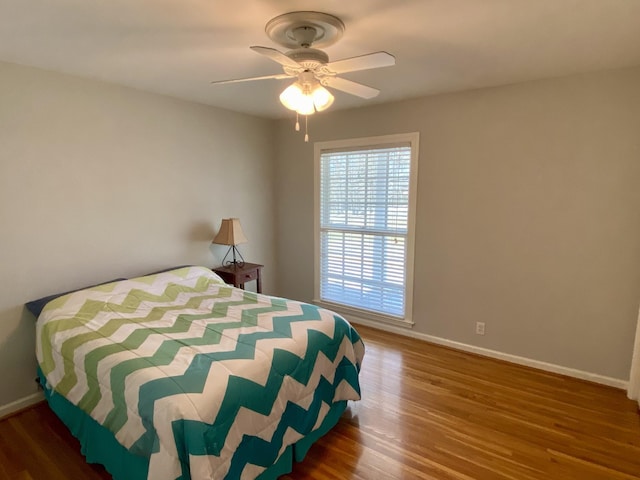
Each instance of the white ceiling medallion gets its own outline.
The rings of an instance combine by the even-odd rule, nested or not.
[[[323,48],[332,45],[342,37],[345,29],[344,23],[338,18],[332,15],[320,12],[307,11],[303,12],[292,12],[283,14],[272,19],[265,25],[265,32],[270,39],[284,47],[293,49],[300,48],[302,39],[309,47],[312,43],[317,48]]]

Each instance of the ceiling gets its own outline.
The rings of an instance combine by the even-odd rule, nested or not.
[[[331,61],[383,50],[397,57],[394,67],[343,74],[347,78],[382,90],[374,100],[363,100],[337,91],[333,110],[432,94],[505,84],[604,69],[640,65],[640,0],[297,0],[0,0],[0,60],[96,79],[273,119],[289,114],[276,97],[291,81],[275,80],[211,86],[212,80],[282,73],[278,64],[249,50],[250,44],[279,48],[264,33],[266,21],[282,13],[299,10],[316,10],[336,15],[347,25],[342,40],[326,49]]]

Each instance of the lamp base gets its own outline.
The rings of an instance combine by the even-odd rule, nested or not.
[[[244,267],[245,263],[244,259],[238,250],[235,245],[230,247],[222,261],[222,266]],[[229,253],[232,253],[233,259],[228,261],[227,260]],[[240,257],[240,261],[237,260],[236,255]]]

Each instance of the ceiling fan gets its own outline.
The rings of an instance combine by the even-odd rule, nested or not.
[[[334,97],[324,86],[366,99],[372,98],[381,93],[378,89],[340,77],[340,74],[395,65],[395,57],[387,52],[382,51],[330,62],[327,54],[318,48],[331,45],[341,38],[345,28],[344,23],[337,17],[322,12],[301,11],[287,13],[271,19],[265,26],[265,33],[275,42],[290,49],[285,53],[273,48],[252,45],[250,49],[282,65],[283,73],[278,74],[210,82],[214,84],[222,84],[271,79],[295,79],[295,81],[281,93],[280,100],[284,106],[302,115],[309,115],[317,111],[323,111],[333,103]]]

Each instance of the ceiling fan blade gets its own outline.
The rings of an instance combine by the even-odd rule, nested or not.
[[[275,49],[267,47],[255,46],[251,46],[250,49],[257,53],[261,54],[282,65],[285,66],[302,70],[303,68],[299,63],[293,60],[288,57],[283,53]]]
[[[274,79],[278,79],[293,78],[288,75],[283,73],[283,74],[268,75],[266,76],[250,77],[237,79],[233,79],[217,81],[212,81],[211,84],[223,84],[236,83],[260,80]]]
[[[385,67],[395,65],[395,57],[387,52],[382,51],[332,62],[326,64],[326,68],[337,74],[361,70]]]
[[[332,88],[363,98],[368,99],[376,97],[380,92],[379,90],[360,83],[354,82],[353,81],[338,77],[323,77],[323,83]]]

